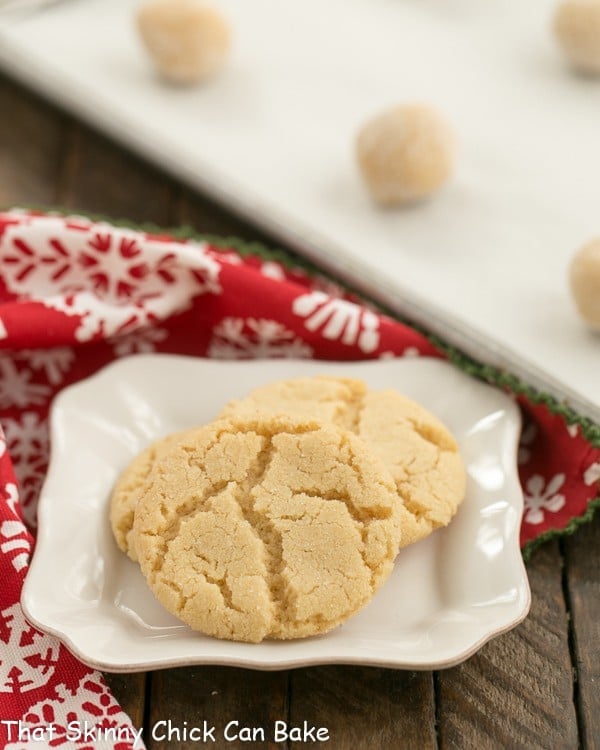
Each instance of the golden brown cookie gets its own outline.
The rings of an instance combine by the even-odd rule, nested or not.
[[[200,428],[175,444],[157,459],[146,488],[136,507],[134,527],[135,544],[141,568],[158,601],[193,629],[221,638],[257,643],[266,638],[287,639],[308,636],[328,631],[366,605],[391,572],[398,547],[399,525],[394,484],[388,472],[362,441],[349,432],[328,424],[279,416],[250,416],[217,421]]]
[[[449,523],[465,495],[466,477],[456,440],[440,420],[419,404],[393,390],[369,391],[363,381],[357,379],[316,376],[280,381],[257,388],[244,399],[230,402],[221,413],[222,417],[260,413],[274,414],[282,413],[328,421],[350,430],[363,439],[384,463],[395,481],[402,514],[402,546],[418,541],[436,529]]]
[[[110,499],[110,510],[109,515],[112,532],[119,548],[135,561],[137,557],[131,533],[133,525],[135,509],[138,501],[156,458],[167,448],[188,432],[184,431],[170,434],[154,442],[134,458],[125,469],[118,479]]]

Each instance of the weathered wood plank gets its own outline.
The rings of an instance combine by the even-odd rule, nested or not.
[[[114,696],[121,706],[124,711],[130,718],[134,727],[139,730],[144,725],[146,673],[135,673],[133,674],[108,674],[104,675],[105,679],[112,691]]]
[[[113,219],[123,219],[138,223],[148,222],[167,227],[171,221],[173,186],[169,179],[110,141],[82,125],[74,125],[66,158],[64,179],[59,197],[61,204],[73,210],[104,215]]]
[[[288,716],[288,672],[263,672],[221,667],[197,667],[168,670],[154,673],[152,677],[150,713],[146,737],[148,750],[167,747],[171,750],[186,750],[200,746],[201,742],[189,734],[193,726],[199,728],[196,738],[200,737],[206,721],[207,730],[214,726],[214,742],[206,740],[205,744],[217,750],[224,749],[230,750],[252,746],[273,750],[277,748],[284,748],[285,744],[274,742],[272,729],[276,721]],[[262,729],[263,735],[249,733],[249,737],[255,736],[257,744],[253,745],[245,739],[244,727]]]
[[[325,666],[297,670],[292,673],[291,688],[290,726],[303,726],[303,722],[318,727],[326,727],[330,738],[328,742],[309,743],[313,747],[327,747],[339,750],[372,750],[376,748],[418,748],[424,750],[436,747],[434,720],[435,709],[432,673],[406,672],[386,669],[343,666]],[[307,747],[306,743],[293,741],[290,746],[296,750]]]
[[[576,691],[579,712],[582,746],[591,750],[600,747],[600,544],[600,514],[592,522],[579,530],[576,535],[567,539],[564,543],[567,587],[573,633],[573,644],[577,669],[578,680]]]
[[[479,653],[462,665],[438,674],[438,732],[442,748],[476,747],[480,750],[488,748],[548,748],[553,750],[578,747],[578,735],[568,638],[568,625],[561,578],[561,559],[557,543],[549,543],[537,551],[528,567],[533,598],[532,609],[527,619],[516,629],[491,641]]]
[[[5,207],[16,205],[53,204],[57,201],[58,176],[61,168],[62,145],[65,126],[63,117],[55,110],[5,77],[0,76],[0,163],[0,206]]]

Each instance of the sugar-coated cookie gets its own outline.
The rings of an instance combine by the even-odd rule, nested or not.
[[[110,499],[110,510],[109,515],[112,532],[119,548],[133,560],[137,561],[137,556],[131,533],[133,525],[135,509],[155,460],[159,455],[188,431],[170,434],[154,442],[134,458],[121,474],[115,486]]]
[[[392,571],[400,531],[394,482],[379,459],[354,435],[333,425],[287,417],[262,415],[219,420],[188,434],[157,458],[135,514],[134,537],[141,569],[159,602],[193,629],[221,638],[259,643],[264,638],[289,639],[327,632],[366,605]]]
[[[352,431],[368,444],[373,451],[384,463],[394,479],[402,518],[402,546],[418,541],[437,528],[448,524],[465,496],[466,480],[464,467],[455,438],[438,418],[412,400],[391,389],[370,392],[363,381],[357,379],[317,376],[279,381],[256,389],[243,399],[230,402],[221,413],[222,417],[260,413],[276,414],[282,413],[328,421]]]

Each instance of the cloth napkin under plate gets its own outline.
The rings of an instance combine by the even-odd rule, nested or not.
[[[130,228],[84,217],[14,210],[0,214],[0,425],[0,653],[0,749],[29,747],[17,738],[17,726],[53,747],[116,748],[144,747],[130,721],[111,694],[101,674],[78,662],[58,640],[27,625],[20,608],[20,593],[35,542],[35,507],[49,459],[48,414],[53,397],[64,387],[85,378],[117,357],[156,351],[226,359],[283,357],[351,360],[411,356],[447,357],[471,374],[511,391],[521,408],[524,420],[518,461],[525,502],[520,538],[525,554],[546,537],[575,530],[600,502],[600,429],[543,394],[538,394],[511,376],[480,365],[406,325],[380,313],[323,276],[301,269],[276,253],[238,242],[210,242]],[[117,741],[92,741],[93,733],[77,736],[76,727],[112,729]],[[51,723],[54,737],[43,733]]]

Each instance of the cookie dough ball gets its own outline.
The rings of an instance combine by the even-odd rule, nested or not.
[[[576,253],[571,262],[570,269],[570,284],[573,297],[580,316],[593,328],[600,331],[600,237],[585,245]]]
[[[404,105],[392,109],[367,122],[359,133],[357,141],[357,158],[361,173],[374,199],[381,205],[391,206],[414,202],[426,198],[436,191],[452,174],[455,158],[455,140],[451,127],[437,111],[428,106],[420,105]]]
[[[201,82],[215,75],[223,66],[227,58],[230,46],[230,32],[228,24],[219,12],[199,0],[151,0],[140,7],[138,14],[138,26],[143,41],[160,74],[169,81],[178,84],[191,84]]]
[[[554,20],[554,28],[556,36],[566,56],[574,68],[579,71],[588,74],[600,75],[600,0],[567,0],[558,7]]]

